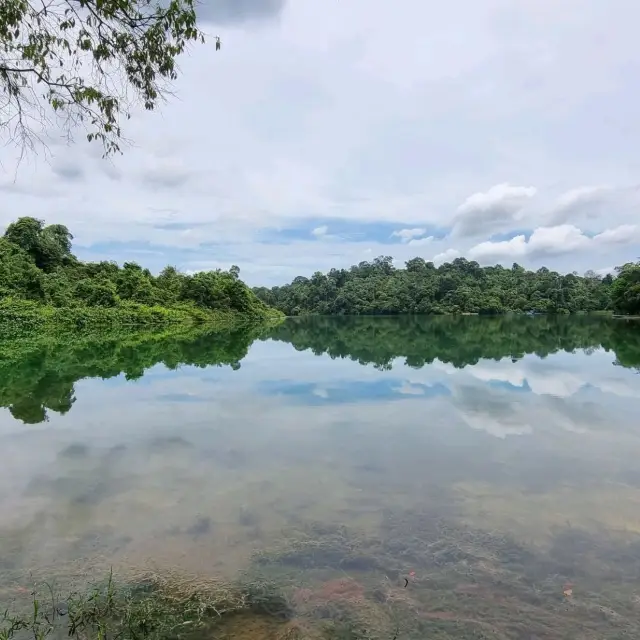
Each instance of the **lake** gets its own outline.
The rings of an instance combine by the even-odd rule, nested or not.
[[[9,599],[33,578],[55,577],[62,584],[112,570],[121,576],[149,570],[228,579],[255,574],[281,583],[298,615],[313,620],[357,616],[369,631],[339,637],[427,638],[640,638],[640,324],[631,321],[586,317],[389,317],[289,319],[276,328],[123,343],[117,340],[67,346],[48,343],[0,367],[0,452],[0,599]]]

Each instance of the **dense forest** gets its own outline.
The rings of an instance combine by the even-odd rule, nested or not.
[[[228,271],[218,270],[187,275],[177,271],[175,267],[167,266],[156,276],[135,262],[127,262],[121,267],[114,262],[82,262],[71,252],[72,234],[65,226],[57,224],[45,225],[43,221],[25,216],[9,225],[0,241],[0,331],[5,332],[13,327],[27,325],[31,328],[40,328],[44,323],[77,326],[111,324],[172,324],[187,320],[205,322],[227,315],[241,315],[245,319],[260,319],[275,314],[239,278],[239,268],[233,267]]]
[[[575,273],[563,275],[543,267],[536,271],[529,271],[514,263],[510,269],[499,265],[483,268],[476,262],[460,258],[437,267],[421,258],[414,258],[406,262],[404,269],[395,268],[391,256],[381,256],[370,262],[363,262],[348,269],[333,269],[326,274],[317,271],[311,278],[297,277],[289,284],[272,288],[258,287],[253,290],[261,300],[290,316],[313,314],[320,315],[429,314],[451,314],[464,313],[497,314],[508,312],[563,313],[610,311],[625,314],[640,314],[640,263],[629,263],[617,269],[617,275],[599,276],[592,271],[580,276]]]

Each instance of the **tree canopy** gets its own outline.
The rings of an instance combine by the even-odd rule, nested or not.
[[[114,262],[83,262],[71,253],[72,233],[62,224],[45,225],[43,221],[28,217],[24,217],[9,225],[0,241],[0,308],[6,311],[15,302],[31,302],[36,313],[39,306],[62,309],[71,317],[74,309],[126,310],[128,319],[143,314],[143,308],[161,308],[178,310],[197,315],[212,311],[227,311],[240,314],[245,318],[257,318],[269,315],[270,311],[240,279],[238,267],[233,266],[229,271],[218,270],[187,275],[170,266],[165,267],[157,276],[135,262],[125,262],[122,267]]]
[[[49,114],[53,114],[67,134],[71,134],[77,125],[85,125],[88,139],[101,141],[106,155],[119,151],[122,134],[122,122],[129,118],[134,105],[139,104],[152,111],[167,94],[170,83],[178,77],[177,58],[191,42],[205,40],[196,23],[195,0],[37,0],[3,0],[0,4],[0,80],[3,96],[0,106],[0,129],[3,137],[21,145],[32,144],[36,126],[50,124]]]
[[[636,314],[640,313],[640,262],[636,263],[628,263],[616,269],[618,276],[613,283],[612,290],[612,302],[614,307],[622,313],[631,314]]]
[[[418,257],[407,261],[404,269],[396,268],[391,256],[381,256],[370,262],[363,262],[348,269],[332,269],[327,273],[316,272],[310,278],[296,277],[290,284],[270,288],[260,287],[253,289],[263,301],[289,315],[316,314],[320,315],[425,314],[471,313],[496,314],[508,312],[569,313],[612,310],[627,314],[640,314],[640,264],[630,263],[619,268],[618,276],[599,276],[591,270],[581,277],[575,273],[561,274],[543,267],[535,271],[530,271],[515,263],[509,269],[499,265],[482,268],[477,262],[459,258],[438,267]]]

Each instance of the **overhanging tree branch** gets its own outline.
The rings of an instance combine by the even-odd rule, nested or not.
[[[51,124],[51,117],[55,117],[69,136],[80,125],[85,125],[88,140],[100,140],[106,156],[120,151],[122,136],[121,121],[129,119],[134,106],[139,104],[152,111],[169,93],[169,85],[178,77],[177,58],[193,42],[204,42],[204,35],[196,25],[195,0],[171,0],[162,4],[152,0],[3,0],[0,7],[0,136],[23,146],[31,146],[37,135],[37,124],[44,130]]]

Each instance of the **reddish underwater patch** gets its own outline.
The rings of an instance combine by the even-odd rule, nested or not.
[[[340,578],[325,582],[316,589],[303,588],[297,589],[294,593],[294,599],[296,603],[308,603],[319,604],[325,602],[334,602],[338,601],[349,602],[361,601],[364,597],[364,590],[363,586],[354,580],[347,578]]]

